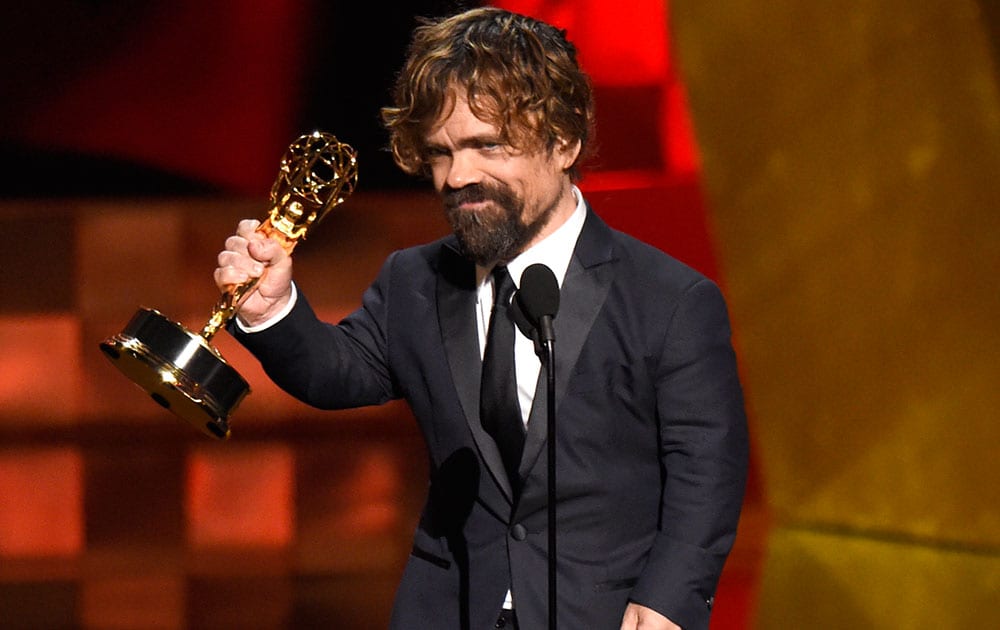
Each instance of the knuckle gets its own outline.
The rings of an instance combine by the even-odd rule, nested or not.
[[[239,222],[237,230],[237,234],[244,237],[254,232],[261,223],[255,219],[244,219]]]
[[[238,235],[232,235],[226,239],[225,245],[225,249],[229,251],[234,252],[245,250],[247,245],[246,239]]]

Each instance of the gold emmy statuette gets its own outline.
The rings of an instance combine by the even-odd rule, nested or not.
[[[247,383],[210,343],[214,335],[229,322],[257,285],[259,277],[226,288],[201,332],[197,335],[153,309],[140,308],[121,332],[101,342],[100,349],[124,374],[149,393],[154,400],[214,439],[227,439],[230,434],[228,418],[249,391]],[[301,137],[291,145],[281,160],[280,171],[270,193],[271,211],[257,231],[279,241],[290,254],[298,241],[333,208],[341,203],[353,191],[357,181],[356,151],[331,135],[317,131]]]

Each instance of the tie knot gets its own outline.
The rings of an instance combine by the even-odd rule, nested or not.
[[[494,279],[495,291],[495,305],[508,306],[512,295],[516,287],[510,274],[506,266],[498,266],[494,267],[491,273]]]

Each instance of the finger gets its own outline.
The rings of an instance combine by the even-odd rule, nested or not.
[[[249,275],[254,276],[258,276],[262,274],[265,268],[264,264],[255,260],[246,253],[240,253],[228,250],[224,250],[217,255],[217,264],[219,268],[232,268]]]
[[[217,268],[212,275],[216,283],[220,288],[233,285],[241,284],[250,280],[250,275],[244,271],[231,266]]]
[[[246,238],[238,235],[231,235],[226,240],[224,244],[225,250],[236,252],[241,252],[245,253],[247,251],[248,241]]]
[[[254,234],[261,223],[255,219],[243,219],[238,224],[237,231],[237,235],[247,238]]]

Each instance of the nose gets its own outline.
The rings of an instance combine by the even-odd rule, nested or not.
[[[448,188],[459,189],[469,185],[479,183],[483,175],[478,167],[473,151],[459,150],[452,153],[450,163],[445,178],[444,183]]]

